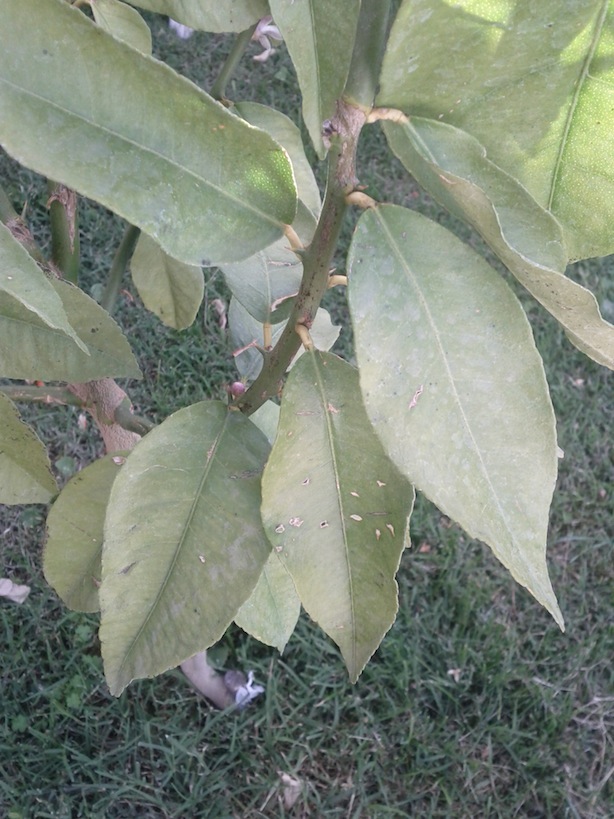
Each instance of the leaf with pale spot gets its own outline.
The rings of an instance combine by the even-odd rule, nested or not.
[[[340,647],[352,682],[356,679],[394,621],[398,607],[395,577],[404,547],[405,535],[414,495],[412,488],[388,459],[368,419],[361,400],[357,370],[333,354],[310,350],[293,367],[284,389],[278,434],[263,476],[262,517],[267,534],[277,554],[290,573],[300,599],[307,612]]]

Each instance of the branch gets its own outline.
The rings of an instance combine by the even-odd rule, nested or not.
[[[76,192],[58,183],[48,180],[48,191],[50,195],[47,204],[50,211],[50,222],[52,237],[52,250],[51,257],[53,262],[62,273],[64,279],[78,286],[80,255],[78,225],[78,202]]]
[[[261,372],[250,387],[237,402],[237,406],[249,416],[271,397],[277,394],[280,382],[301,344],[301,339],[295,329],[298,324],[310,329],[323,296],[329,285],[329,272],[348,204],[345,197],[356,187],[355,163],[358,138],[366,117],[364,112],[351,104],[341,101],[338,105],[336,114],[331,123],[332,131],[326,193],[319,221],[311,244],[304,251],[295,251],[303,258],[303,278],[291,314],[278,342],[265,358]]]

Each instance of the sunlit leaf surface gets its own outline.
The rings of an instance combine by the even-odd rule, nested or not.
[[[392,30],[383,67],[378,104],[402,109],[405,113],[451,123],[471,133],[487,149],[490,159],[520,181],[543,208],[547,209],[562,223],[568,256],[571,260],[613,253],[614,249],[614,165],[614,64],[612,57],[614,38],[614,12],[612,3],[601,0],[519,0],[515,2],[488,2],[473,0],[404,0]]]

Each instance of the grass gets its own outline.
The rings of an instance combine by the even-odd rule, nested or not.
[[[0,737],[0,816],[12,818],[216,817],[466,817],[607,819],[614,803],[613,539],[614,399],[611,376],[573,349],[542,310],[523,297],[545,362],[565,453],[552,512],[549,557],[553,580],[568,626],[563,636],[542,609],[516,585],[484,547],[470,540],[422,498],[412,518],[412,549],[405,554],[399,576],[399,617],[355,687],[348,684],[335,647],[304,616],[283,657],[232,627],[219,646],[226,667],[253,668],[267,692],[245,711],[220,714],[190,690],[179,671],[134,684],[117,700],[109,695],[102,676],[96,617],[67,611],[44,582],[40,571],[44,508],[0,508],[2,574],[33,586],[26,605],[0,604],[2,643]],[[139,411],[156,419],[206,396],[220,396],[233,371],[227,341],[210,306],[213,298],[228,298],[221,276],[213,274],[207,282],[205,302],[194,325],[182,334],[166,329],[140,309],[130,281],[117,313],[134,345],[146,377],[144,385],[128,385]],[[417,204],[466,236],[466,231],[425,199],[396,163],[388,164],[379,131],[372,128],[361,148],[362,176],[371,194],[401,203]],[[102,452],[97,436],[77,428],[75,409],[31,409],[28,416],[50,448],[52,461],[70,473]],[[252,72],[248,61],[228,93],[267,100],[297,118],[298,102],[289,66],[279,58]],[[158,20],[153,24],[158,52],[206,86],[225,43],[224,38],[197,36],[186,45],[169,37]],[[85,204],[82,219],[86,287],[94,287],[106,270],[121,229],[98,206]],[[46,222],[45,195],[37,178],[2,160],[14,201],[29,203],[29,216],[40,234]],[[603,306],[614,303],[611,259],[578,265],[572,273],[594,290]],[[293,807],[289,802],[282,775],[298,781],[301,793]],[[348,317],[342,296],[326,302],[338,321]],[[341,352],[351,357],[351,336],[344,334]]]

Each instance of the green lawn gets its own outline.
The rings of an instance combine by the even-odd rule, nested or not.
[[[0,601],[1,666],[0,761],[0,818],[99,817],[357,817],[511,817],[606,819],[614,814],[614,572],[612,556],[614,537],[614,392],[612,376],[577,352],[543,311],[523,295],[546,366],[559,424],[559,443],[564,452],[552,514],[549,559],[553,582],[568,626],[562,635],[547,613],[506,574],[486,548],[468,538],[422,498],[412,519],[412,548],[405,553],[399,575],[399,618],[355,686],[349,685],[337,650],[305,616],[282,657],[233,627],[217,649],[222,665],[254,670],[267,692],[243,712],[219,713],[193,692],[178,671],[131,685],[118,700],[110,696],[103,679],[95,617],[67,612],[41,575],[44,508],[0,508],[0,574],[30,585],[33,591],[23,607]],[[141,311],[130,279],[116,314],[133,342],[146,379],[127,386],[140,413],[159,421],[175,409],[209,396],[221,397],[233,373],[229,344],[210,303],[227,295],[220,273],[209,276],[204,304],[194,325],[183,333],[171,331]],[[361,148],[362,181],[374,197],[419,206],[480,247],[478,240],[427,201],[396,163],[387,160],[380,132],[372,128]],[[64,478],[102,452],[95,432],[78,428],[75,408],[24,410],[49,448],[59,473]],[[289,66],[281,53],[262,66],[247,61],[228,91],[232,98],[248,97],[278,106],[298,121],[299,101]],[[227,44],[224,38],[198,35],[184,44],[168,35],[161,21],[153,22],[157,52],[206,87]],[[85,205],[81,220],[86,290],[101,282],[121,230],[101,207]],[[46,194],[39,180],[2,158],[0,176],[9,175],[8,191],[19,209],[27,201],[29,219],[43,230]],[[578,265],[571,273],[594,290],[609,320],[614,319],[614,264],[610,259]],[[343,295],[326,297],[336,321],[348,321]],[[351,334],[344,330],[338,351],[351,359]]]

